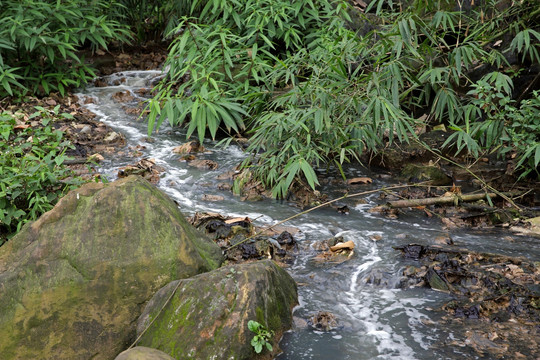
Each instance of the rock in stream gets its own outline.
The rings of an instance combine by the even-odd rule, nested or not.
[[[69,193],[50,211],[33,223],[27,224],[20,233],[0,248],[0,356],[1,360],[20,359],[112,359],[133,341],[136,333],[135,324],[143,306],[159,288],[176,279],[185,278],[217,268],[222,260],[221,251],[215,244],[188,224],[174,202],[141,177],[131,176],[110,184],[90,183]]]

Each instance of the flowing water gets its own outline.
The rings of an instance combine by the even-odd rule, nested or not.
[[[391,246],[413,242],[426,244],[442,233],[440,221],[415,214],[402,216],[397,220],[390,220],[366,211],[377,203],[377,195],[366,198],[368,204],[357,204],[354,199],[342,202],[350,207],[350,215],[343,215],[330,208],[317,210],[295,219],[287,224],[302,230],[295,238],[300,244],[301,250],[288,270],[298,283],[300,305],[293,311],[296,317],[306,319],[319,311],[329,311],[337,317],[340,327],[330,332],[317,331],[308,326],[300,326],[285,334],[280,344],[283,352],[277,359],[445,359],[478,358],[475,352],[449,343],[463,339],[461,330],[439,325],[437,312],[432,311],[451,299],[449,295],[424,288],[397,289],[400,270],[414,262],[404,259]],[[269,225],[302,211],[286,202],[269,200],[254,202],[242,202],[230,193],[217,189],[217,175],[232,170],[245,156],[239,147],[217,148],[214,141],[205,141],[204,146],[210,150],[199,158],[215,160],[220,166],[216,171],[205,171],[190,167],[171,150],[185,141],[185,132],[165,126],[149,141],[145,123],[126,113],[111,96],[120,91],[130,91],[135,98],[133,105],[142,99],[135,90],[152,87],[160,71],[129,71],[108,76],[105,81],[118,86],[91,87],[78,94],[82,99],[92,97],[95,103],[86,105],[103,122],[125,135],[128,146],[144,145],[143,157],[155,159],[156,163],[165,169],[158,186],[178,202],[181,210],[188,216],[198,211],[209,211],[236,216],[248,216],[259,225]],[[540,252],[531,238],[520,238],[511,243],[502,238],[507,235],[501,232],[485,233],[460,230],[451,234],[455,243],[475,250],[525,256],[538,260]],[[316,241],[327,239],[339,235],[355,243],[355,254],[352,259],[339,265],[323,264],[313,261],[316,252],[308,246]],[[101,165],[101,172],[111,181],[115,179],[119,167],[135,163],[137,159],[116,154],[107,158]],[[348,177],[373,176],[365,168],[348,169]],[[207,202],[202,199],[204,194],[222,195],[226,198],[220,202]],[[362,190],[375,189],[387,183],[375,177],[373,184],[364,186]],[[366,278],[381,279],[380,284],[367,283]],[[329,188],[322,191],[331,194],[334,189]]]

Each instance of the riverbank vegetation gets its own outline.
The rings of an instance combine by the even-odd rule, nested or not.
[[[8,234],[18,232],[23,224],[29,221],[35,220],[46,211],[51,210],[60,197],[73,187],[80,186],[83,182],[80,178],[74,177],[72,172],[65,166],[66,150],[72,145],[63,138],[63,134],[52,126],[56,117],[71,117],[68,113],[58,114],[58,105],[55,111],[50,112],[44,108],[40,108],[32,114],[27,114],[21,111],[13,113],[7,111],[0,113],[0,171],[2,175],[0,181],[0,246],[6,239]],[[25,119],[38,123],[34,126],[26,124]]]
[[[383,152],[389,144],[420,141],[419,134],[437,127],[447,129],[444,154],[459,154],[461,162],[473,161],[494,154],[513,163],[509,170],[522,177],[537,177],[540,160],[540,35],[538,2],[527,0],[517,2],[489,1],[476,4],[438,0],[408,2],[343,0],[255,1],[220,0],[160,1],[6,0],[0,3],[0,93],[3,109],[10,103],[24,102],[26,96],[67,95],[70,89],[84,86],[96,73],[84,56],[126,44],[166,39],[170,44],[167,64],[168,73],[148,103],[148,130],[157,130],[164,121],[187,128],[188,136],[221,138],[227,144],[238,134],[249,135],[248,157],[238,182],[258,181],[276,197],[284,197],[293,186],[302,184],[315,189],[325,168],[344,174],[343,165]],[[23,198],[15,190],[23,173],[3,178],[2,226],[12,230],[20,227],[17,219],[23,222],[49,208],[63,191],[45,196],[52,201],[40,209],[43,198],[31,188],[23,201],[34,208],[14,206]],[[36,154],[19,138],[28,131],[12,112],[2,114],[2,136],[10,150],[3,152],[3,166],[13,169]],[[55,135],[37,163],[55,173],[63,164],[51,164],[52,154],[60,155],[67,145],[50,120],[50,112],[37,109],[37,128],[31,130]],[[42,185],[47,189],[64,189],[59,176],[54,175],[55,184]]]
[[[442,124],[451,132],[443,146],[476,159],[491,153],[516,159],[516,171],[522,175],[536,176],[540,161],[538,72],[540,64],[540,34],[538,24],[539,11],[535,1],[526,0],[518,2],[490,1],[479,4],[439,1],[400,3],[382,0],[369,3],[355,2],[355,8],[342,1],[325,0],[283,1],[193,1],[190,11],[168,35],[173,40],[167,62],[169,76],[157,87],[157,94],[149,105],[149,132],[158,127],[166,118],[173,125],[186,124],[189,136],[196,133],[201,140],[207,133],[214,138],[220,129],[229,134],[247,130],[251,137],[248,151],[252,154],[243,167],[273,191],[273,196],[282,197],[296,181],[306,181],[313,189],[319,181],[315,169],[332,166],[340,170],[344,163],[358,159],[367,152],[376,153],[393,141],[404,142],[417,141],[417,133]]]
[[[73,118],[73,109],[68,110],[72,113],[60,111],[60,107],[54,99],[37,100],[47,95],[66,96],[71,89],[83,86],[95,77],[95,69],[85,59],[84,54],[107,49],[110,44],[117,45],[131,41],[136,19],[132,14],[135,10],[139,14],[151,11],[148,3],[146,8],[130,8],[128,1],[38,0],[0,0],[0,108],[0,225],[0,245],[19,230],[24,223],[37,219],[43,213],[51,209],[68,190],[84,183],[65,165],[68,158],[66,151],[74,148],[59,128],[61,123]],[[27,104],[40,104],[34,108]]]

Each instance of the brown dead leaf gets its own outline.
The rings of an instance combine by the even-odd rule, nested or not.
[[[466,226],[466,224],[463,220],[458,217],[444,218],[445,217],[441,218],[441,221],[447,229],[453,229]]]
[[[217,169],[218,165],[218,163],[214,161],[210,160],[193,160],[188,162],[188,166],[196,167],[200,169],[208,169],[213,170]]]
[[[377,234],[373,235],[372,234],[369,238],[373,241],[376,242],[382,240],[382,236]]]
[[[117,102],[128,102],[133,100],[134,98],[130,91],[126,90],[127,91],[122,91],[115,93],[112,95],[112,99],[116,101]]]
[[[118,61],[119,60],[122,61],[126,61],[131,59],[131,56],[128,54],[122,53],[117,56]]]
[[[362,184],[371,184],[373,180],[371,178],[367,177],[356,177],[358,178],[349,179],[347,182],[349,185]]]
[[[353,0],[354,7],[362,11],[364,11],[367,6],[368,6],[367,3],[362,0]]]
[[[257,233],[258,232],[262,231],[261,235],[268,236],[275,236],[279,235],[283,232],[288,232],[292,235],[294,235],[300,232],[301,231],[297,228],[290,226],[276,226],[269,229],[257,229]]]
[[[227,224],[231,224],[237,222],[245,221],[246,222],[251,223],[251,219],[249,219],[249,217],[242,218],[238,217],[237,218],[233,218],[225,220],[226,225]]]
[[[91,161],[100,162],[104,160],[104,158],[101,154],[97,153],[96,153],[92,155],[88,158]]]
[[[488,339],[486,335],[478,332],[472,331],[466,331],[466,337],[465,344],[471,347],[478,353],[482,355],[486,354],[494,355],[498,357],[506,353],[508,349],[508,344],[498,344]]]
[[[139,175],[143,177],[147,180],[154,184],[158,183],[160,179],[160,174],[165,169],[155,164],[155,161],[152,159],[142,159],[134,165],[125,166],[119,169],[118,173],[118,177],[126,177],[130,175]]]
[[[172,151],[177,154],[186,154],[198,152],[204,152],[205,150],[204,146],[203,146],[197,141],[192,141],[187,143],[186,143],[179,146],[175,147]]]
[[[220,195],[214,195],[204,194],[202,200],[207,201],[223,201],[224,199],[224,197]]]
[[[354,242],[350,240],[344,243],[339,243],[334,246],[331,246],[330,249],[331,251],[336,252],[336,251],[345,249],[346,250],[353,250],[355,246]]]
[[[185,155],[181,157],[181,160],[189,162],[195,160],[196,160],[196,156],[195,156],[191,154],[187,155]]]

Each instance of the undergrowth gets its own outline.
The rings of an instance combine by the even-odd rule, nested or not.
[[[8,112],[0,113],[0,176],[0,246],[11,235],[19,231],[22,225],[37,218],[42,214],[52,208],[60,198],[70,189],[84,183],[81,179],[73,176],[72,172],[64,165],[66,158],[65,152],[72,145],[64,139],[62,132],[55,130],[53,124],[56,117],[71,117],[71,114],[57,114],[58,106],[53,112],[37,106],[37,111],[29,116],[21,112],[12,113]],[[36,122],[35,126],[31,126],[25,121]]]
[[[49,1],[45,0],[2,0],[0,4],[0,96],[8,95],[18,97],[28,93],[35,95],[43,95],[58,91],[63,96],[69,87],[81,87],[95,76],[93,69],[85,62],[79,50],[86,48],[94,50],[100,48],[107,49],[109,41],[126,42],[130,37],[127,26],[111,18],[108,14],[115,11],[116,2],[97,0],[92,1],[76,0]]]
[[[169,67],[168,76],[157,88],[157,94],[149,103],[149,133],[158,128],[166,118],[172,125],[186,125],[188,137],[196,133],[200,141],[208,134],[214,138],[220,129],[230,135],[248,130],[251,137],[248,150],[251,155],[243,164],[244,168],[273,192],[275,197],[283,197],[295,182],[304,181],[314,189],[318,183],[316,169],[333,166],[342,172],[343,163],[358,159],[367,151],[375,153],[393,141],[408,142],[418,128],[446,124],[452,133],[445,145],[467,150],[476,159],[492,151],[502,156],[511,151],[518,157],[518,171],[525,175],[536,172],[540,162],[539,105],[538,93],[527,88],[520,93],[514,91],[514,82],[532,65],[540,65],[538,18],[540,11],[532,0],[509,4],[490,1],[464,9],[463,3],[440,1],[417,2],[404,6],[386,0],[372,1],[363,12],[353,11],[346,2],[337,0],[269,1],[216,0],[205,2],[193,0],[190,13],[169,34],[173,39],[167,63]],[[354,14],[362,29],[369,29],[360,34],[352,30],[349,14]]]

